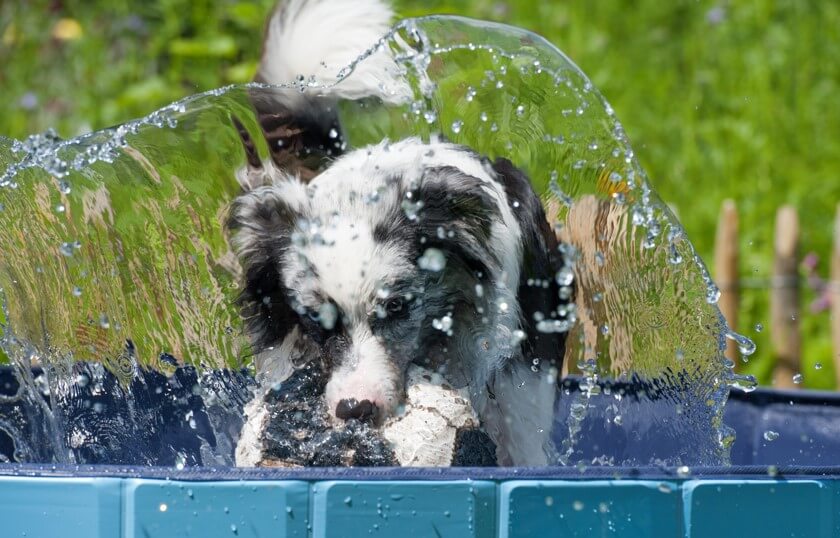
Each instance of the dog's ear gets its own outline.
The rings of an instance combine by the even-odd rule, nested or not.
[[[527,337],[522,343],[526,356],[547,360],[560,371],[565,349],[566,332],[542,332],[538,330],[538,319],[563,319],[564,308],[573,298],[561,296],[561,290],[555,276],[564,265],[564,261],[558,249],[558,241],[547,219],[541,202],[527,176],[507,159],[498,158],[491,164],[497,179],[504,187],[513,213],[521,229],[523,250],[520,265],[520,280],[517,293]]]
[[[242,267],[244,280],[243,288],[238,301],[242,315],[256,352],[279,344],[298,322],[298,316],[288,303],[288,291],[283,281],[282,268],[296,220],[300,218],[306,198],[305,187],[292,178],[282,182],[261,187],[245,193],[236,198],[231,207],[227,227],[231,235],[231,242]]]
[[[422,248],[434,247],[457,256],[474,275],[480,275],[489,279],[495,272],[489,270],[488,264],[498,267],[502,264],[496,252],[491,248],[491,236],[492,224],[501,218],[496,200],[483,188],[483,181],[451,166],[441,166],[427,169],[417,189],[410,194],[417,204],[417,224],[419,228],[418,238],[422,241]]]

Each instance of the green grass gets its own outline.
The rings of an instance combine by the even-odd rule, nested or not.
[[[555,43],[585,71],[615,108],[655,188],[676,210],[702,256],[710,263],[718,210],[723,199],[735,198],[741,214],[742,278],[768,278],[771,271],[773,222],[776,208],[787,203],[800,209],[803,254],[815,251],[821,258],[816,270],[826,277],[832,225],[840,194],[840,20],[840,4],[829,0],[753,0],[748,2],[672,1],[655,0],[579,2],[457,0],[424,2],[400,0],[397,9],[403,17],[443,12],[501,21],[531,29]],[[146,113],[184,95],[251,78],[259,50],[263,20],[273,1],[267,0],[240,4],[224,0],[72,1],[21,0],[0,3],[0,133],[18,138],[54,126],[64,136],[111,125]],[[803,300],[804,386],[831,389],[838,350],[831,350],[828,311],[809,313],[810,291]],[[767,383],[773,360],[766,289],[743,292],[740,330],[758,341],[759,349],[746,368]],[[51,37],[59,19],[78,21],[81,37],[63,41]],[[752,328],[759,322],[769,328],[759,333]]]

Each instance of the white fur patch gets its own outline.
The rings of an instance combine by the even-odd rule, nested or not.
[[[339,73],[376,44],[388,32],[393,14],[391,7],[383,0],[289,0],[273,14],[268,25],[260,72],[265,81],[272,84],[287,84],[303,80],[309,81],[313,79],[320,85],[331,85],[339,80]],[[404,102],[410,95],[410,90],[390,52],[383,48],[357,64],[355,69],[334,88],[328,90],[329,94],[339,98],[356,99],[376,95],[388,102]]]
[[[292,288],[302,286],[296,290],[304,303],[319,303],[313,294],[306,288],[307,284],[317,285],[317,291],[333,300],[348,318],[350,324],[364,324],[371,314],[370,309],[379,290],[395,275],[399,275],[412,269],[413,263],[391,245],[374,242],[371,227],[365,220],[353,219],[337,216],[328,223],[307,234],[306,242],[288,255],[286,261],[286,286]],[[305,270],[304,265],[314,268],[318,275],[317,281],[300,281],[295,278],[296,273]],[[330,206],[321,205],[317,199],[312,205],[326,209]],[[317,233],[317,241],[312,237]]]
[[[401,372],[394,367],[394,363],[383,346],[366,327],[357,327],[351,335],[352,347],[341,365],[331,373],[330,380],[327,384],[325,391],[326,404],[330,413],[334,415],[337,404],[343,399],[368,400],[378,407],[383,416],[390,415],[402,399],[403,381]]]

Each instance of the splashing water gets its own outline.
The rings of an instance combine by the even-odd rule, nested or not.
[[[198,374],[183,383],[185,393],[203,400],[209,441],[200,449],[202,463],[229,464],[238,431],[237,415],[248,394],[241,384],[213,375],[213,369],[250,367],[248,347],[235,305],[240,270],[224,232],[225,211],[240,189],[235,174],[244,164],[240,138],[229,117],[239,117],[251,133],[259,133],[252,103],[264,95],[341,94],[340,89],[375,52],[390,54],[399,69],[381,84],[381,99],[341,99],[337,106],[346,132],[335,140],[356,147],[413,136],[443,136],[491,157],[504,156],[527,172],[544,201],[570,264],[555,275],[562,293],[577,298],[567,314],[573,324],[539,319],[538,330],[568,332],[565,373],[581,374],[580,391],[559,400],[559,463],[623,463],[580,451],[575,443],[602,418],[617,432],[633,432],[647,406],[656,404],[659,435],[687,441],[672,453],[633,455],[624,461],[711,464],[725,462],[732,435],[722,423],[722,411],[729,386],[754,386],[754,379],[736,376],[722,355],[726,338],[734,338],[745,355],[755,349],[750,340],[729,331],[715,304],[720,294],[675,217],[652,189],[611,107],[572,62],[542,38],[516,28],[452,17],[432,17],[401,22],[369,52],[341,71],[334,87],[303,77],[293,87],[233,86],[189,97],[133,122],[66,141],[49,132],[21,141],[0,139],[0,224],[3,361],[12,366],[18,388],[1,403],[14,404],[19,421],[3,419],[0,428],[15,442],[21,461],[126,461],[114,442],[101,442],[95,457],[81,448],[93,446],[58,395],[83,394],[95,417],[116,417],[141,429],[150,419],[141,394],[153,369],[172,375],[177,364],[196,367]],[[92,406],[101,390],[118,394],[121,415]],[[430,248],[420,261],[434,268],[446,265],[443,254]],[[594,398],[612,399],[604,417],[589,416]],[[631,404],[619,385],[633,381],[645,387]],[[185,464],[184,456],[173,449],[164,464]],[[448,320],[436,320],[447,335],[460,330]],[[409,217],[421,209],[408,199],[402,203]],[[173,395],[173,413],[190,412]]]

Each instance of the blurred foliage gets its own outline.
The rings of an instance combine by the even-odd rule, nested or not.
[[[742,278],[767,279],[771,274],[774,211],[787,202],[800,209],[803,251],[821,255],[814,271],[826,277],[832,225],[840,194],[840,5],[832,0],[672,1],[653,0],[578,2],[467,0],[397,0],[401,17],[442,12],[493,20],[529,28],[554,42],[585,71],[614,107],[655,187],[676,211],[703,258],[710,262],[718,210],[723,198],[735,198],[741,214]],[[63,136],[112,125],[146,113],[186,94],[251,79],[259,53],[263,21],[274,0],[239,3],[232,0],[5,0],[0,7],[0,133],[18,138],[53,126]],[[805,303],[803,309],[805,387],[832,388],[837,350],[831,350],[827,309],[811,312]],[[743,293],[740,331],[756,339],[759,349],[745,369],[768,381],[772,362],[767,291],[757,290]],[[752,329],[758,322],[768,328],[761,332]],[[805,301],[812,301],[814,293],[807,291]]]

